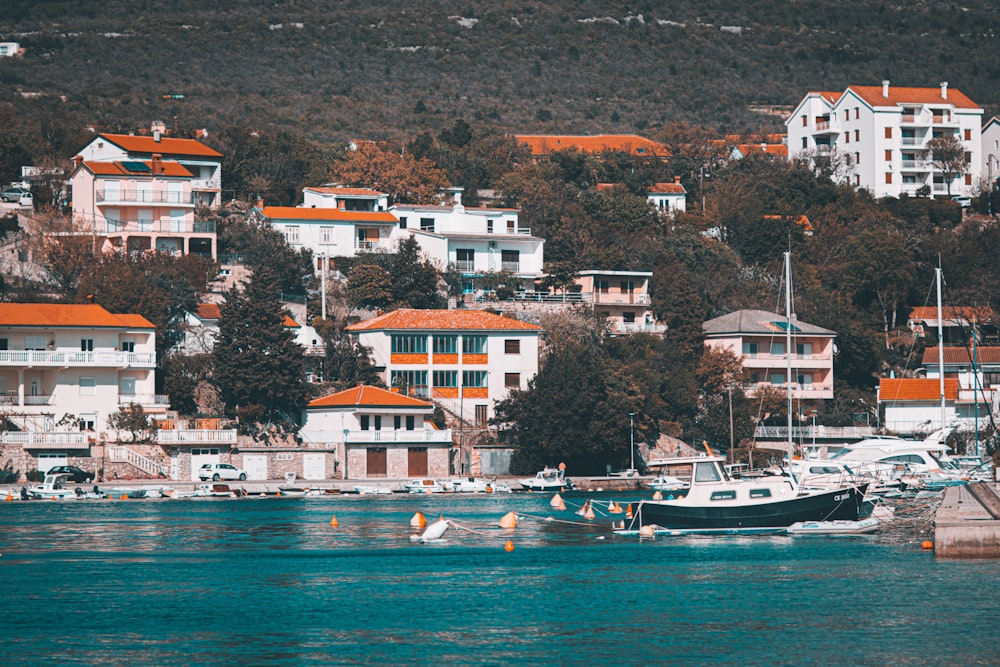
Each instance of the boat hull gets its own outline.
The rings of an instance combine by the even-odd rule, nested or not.
[[[797,522],[842,520],[855,521],[859,519],[866,486],[860,486],[813,493],[784,500],[746,504],[694,504],[684,499],[657,501],[642,501],[636,513],[639,525],[650,525],[670,529],[683,529],[687,530],[710,529],[774,528],[787,527]]]

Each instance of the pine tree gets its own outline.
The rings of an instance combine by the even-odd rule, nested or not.
[[[232,413],[264,420],[276,421],[293,418],[304,403],[306,394],[303,351],[295,342],[293,333],[284,326],[285,316],[279,297],[279,288],[268,269],[260,267],[244,291],[232,290],[226,294],[226,303],[221,306],[219,331],[213,353],[214,379],[228,410]]]

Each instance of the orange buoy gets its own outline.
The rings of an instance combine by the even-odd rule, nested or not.
[[[563,501],[561,497],[559,498],[559,502],[557,505],[553,505],[553,508],[561,511],[565,511],[567,508],[564,501]]]
[[[329,525],[332,527],[337,527],[339,526],[339,522],[335,514],[330,520]]]
[[[499,523],[499,528],[510,529],[516,529],[517,527],[518,521],[516,513],[512,512],[507,512],[501,519]]]
[[[129,497],[127,493],[122,495],[122,499],[125,500],[129,499]]]
[[[615,513],[613,514],[622,513],[623,510],[618,502],[613,502],[609,508],[609,513]]]
[[[653,500],[662,500],[663,497],[661,491],[657,490],[653,495]]]
[[[515,548],[514,544],[511,540],[507,540],[504,546],[505,551],[508,552],[512,552]]]
[[[7,502],[11,502],[13,499],[12,495],[9,491],[6,497],[6,499]]]
[[[626,512],[626,518],[632,518],[633,516],[633,512],[632,505],[631,503],[627,505]]]
[[[929,540],[924,540],[921,544],[922,549],[927,550],[933,549],[933,542]]]
[[[564,501],[559,493],[555,493],[550,502],[550,506],[553,508],[559,508],[560,505],[564,505]]]
[[[655,537],[655,529],[649,525],[645,525],[639,528],[639,533],[640,537],[646,537],[648,538]]]
[[[426,527],[427,522],[425,516],[420,512],[415,513],[410,521],[410,526],[416,528],[422,528]]]
[[[585,507],[586,507],[585,511],[582,516],[587,519],[595,519],[595,514],[592,507],[592,504],[588,501]]]

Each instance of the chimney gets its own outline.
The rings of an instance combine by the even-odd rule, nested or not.
[[[263,200],[260,196],[257,200],[257,208],[261,210],[264,206],[264,202]]]
[[[156,142],[160,142],[161,137],[160,132],[159,130],[154,130],[153,135],[154,141]]]
[[[889,89],[890,81],[888,80],[883,80],[882,83],[883,93],[883,97],[888,98],[889,96]]]
[[[76,155],[74,159],[75,166],[78,167],[82,164],[83,160],[83,156],[81,155]]]
[[[679,176],[675,176],[674,179],[674,183],[676,184],[680,184],[681,180],[681,177]]]
[[[158,120],[154,120],[151,124],[150,129],[153,135],[154,141],[159,142],[161,135],[166,134],[166,127],[163,122]]]
[[[151,166],[152,174],[155,176],[162,174],[163,170],[162,163],[162,155],[158,153],[153,153],[151,159]]]
[[[941,90],[941,94],[942,98],[946,100],[947,99],[948,87],[948,82],[941,82],[940,84]]]

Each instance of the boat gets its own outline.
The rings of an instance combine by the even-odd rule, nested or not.
[[[877,532],[880,522],[877,518],[871,517],[854,521],[845,520],[796,522],[787,528],[787,533],[791,535],[823,535],[827,536],[868,534]]]
[[[641,500],[627,531],[639,529],[710,533],[782,530],[797,522],[820,521],[857,521],[861,516],[867,484],[847,484],[836,488],[801,487],[793,474],[735,479],[725,470],[726,458],[709,453],[705,457],[691,457],[690,487],[684,493],[672,494],[663,500]],[[790,253],[785,252],[785,348],[788,367],[786,377],[791,377],[791,359],[793,323],[791,305]],[[788,457],[793,459],[792,427],[792,387],[788,382]]]
[[[279,492],[281,496],[290,497],[306,497],[323,495],[323,491],[321,489],[308,487],[279,487]]]
[[[146,497],[146,489],[135,487],[111,487],[109,488],[101,488],[100,492],[104,493],[107,498],[114,499],[137,499]]]
[[[573,484],[571,480],[565,476],[565,471],[561,469],[545,467],[542,471],[537,472],[534,478],[521,479],[518,482],[524,489],[532,491],[565,491],[573,489]]]
[[[355,485],[354,490],[360,495],[388,495],[392,493],[391,489],[380,486],[370,485]]]
[[[411,494],[424,493],[441,493],[450,490],[436,480],[431,478],[418,478],[407,481],[403,484],[404,488]]]
[[[661,475],[656,477],[649,482],[649,486],[652,490],[659,491],[679,491],[687,488],[691,485],[688,482],[676,477],[669,475]]]
[[[498,484],[495,478],[491,480],[473,477],[465,477],[463,478],[449,480],[447,483],[449,490],[458,493],[506,493],[510,492],[510,487],[505,484]]]
[[[72,489],[65,487],[70,475],[63,473],[46,474],[42,484],[29,487],[26,492],[30,499],[58,500],[72,498],[76,498],[76,492]]]

